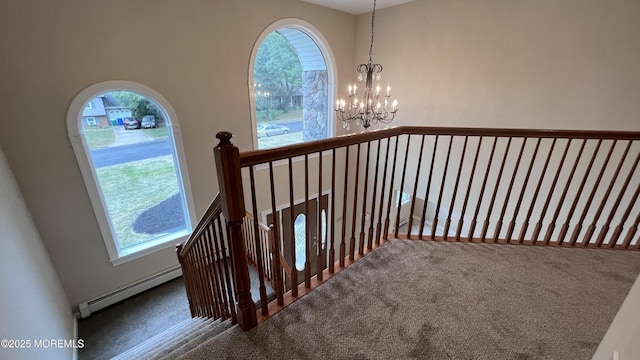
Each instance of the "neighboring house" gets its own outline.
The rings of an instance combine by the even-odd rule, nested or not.
[[[105,95],[100,95],[90,100],[87,104],[83,112],[83,126],[94,126],[100,128],[110,126],[119,126],[123,125],[124,119],[132,116],[131,110],[130,108],[109,104]]]
[[[83,126],[94,127],[100,128],[110,126],[109,121],[107,117],[107,113],[104,106],[104,96],[99,96],[90,100],[86,105],[83,111],[82,118],[82,122]]]

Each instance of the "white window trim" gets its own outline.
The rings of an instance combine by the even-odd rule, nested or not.
[[[332,106],[335,95],[335,88],[337,80],[337,69],[335,65],[335,58],[327,41],[319,30],[309,23],[303,20],[295,18],[285,18],[277,21],[266,27],[259,36],[253,46],[248,71],[248,89],[250,104],[250,115],[251,119],[250,130],[254,150],[258,150],[258,139],[255,129],[257,128],[256,105],[254,86],[254,69],[256,56],[259,49],[266,37],[271,33],[282,28],[290,28],[298,30],[304,33],[312,39],[316,44],[324,57],[328,75],[328,87],[327,128],[328,138],[335,137],[335,126],[334,111]]]
[[[99,187],[96,174],[89,157],[89,150],[80,131],[81,130],[82,112],[86,105],[87,101],[99,94],[110,91],[125,90],[135,92],[154,100],[162,107],[168,116],[172,131],[176,158],[180,169],[178,179],[183,189],[190,223],[188,226],[191,230],[196,222],[195,211],[186,162],[180,128],[177,115],[167,100],[161,95],[152,89],[138,83],[122,80],[112,80],[97,83],[86,88],[76,95],[69,108],[67,115],[67,125],[68,135],[93,207],[111,263],[115,266],[150,254],[167,248],[174,247],[176,243],[186,241],[190,234],[190,230],[177,233],[178,237],[172,236],[157,239],[126,249],[119,249],[113,235],[113,232]]]
[[[87,125],[96,125],[97,123],[95,117],[87,117],[86,119]],[[94,124],[91,124],[92,123]]]

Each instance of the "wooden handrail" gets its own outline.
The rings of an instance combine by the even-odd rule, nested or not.
[[[194,229],[191,235],[185,243],[181,247],[179,254],[182,256],[190,250],[194,243],[196,238],[200,237],[206,229],[207,225],[211,223],[215,218],[215,217],[220,215],[222,212],[221,194],[218,192],[209,206],[203,215]]]
[[[632,140],[640,138],[640,131],[611,131],[589,130],[565,130],[531,129],[481,128],[447,127],[432,127],[400,126],[386,129],[379,129],[363,133],[351,134],[338,137],[296,144],[270,149],[248,151],[240,154],[240,166],[244,167],[301,156],[339,148],[366,142],[379,140],[401,135],[443,135],[460,136],[521,137],[562,138],[589,139],[593,138],[615,140]]]
[[[296,298],[379,245],[388,237],[456,241],[640,250],[640,242],[636,238],[640,214],[635,214],[640,193],[636,169],[640,162],[640,131],[602,131],[428,127],[402,126],[270,149],[240,153],[227,132],[218,133],[220,143],[214,150],[220,191],[179,253],[192,257],[186,264],[198,276],[189,282],[191,290],[205,302],[226,292],[229,305],[235,300],[238,322],[245,331],[256,325],[256,309],[249,292],[248,263],[256,267],[260,275],[261,320],[273,313],[264,290],[264,280],[271,280],[276,290],[278,307],[283,305],[283,276],[291,285],[290,297]],[[330,192],[332,198],[322,220],[318,203],[317,224],[306,218],[304,279],[297,279],[299,273],[295,267],[296,253],[286,262],[284,253],[298,244],[293,234],[294,206],[302,200],[305,215],[314,209],[309,201],[318,194]],[[233,282],[200,272],[201,268],[218,255],[209,244],[215,231],[228,247],[233,271]],[[328,237],[313,248],[309,239],[322,234],[323,221],[331,225]],[[269,227],[257,220],[261,211],[271,210],[275,223]],[[280,205],[289,205],[287,229],[282,230]],[[196,286],[212,286],[220,293],[212,295],[205,290],[198,292]],[[312,277],[311,257],[317,258],[317,270]],[[223,287],[227,282],[234,287],[218,291],[217,282]],[[594,217],[587,207],[599,205]],[[224,311],[216,302],[217,308],[203,310],[208,312]],[[529,222],[536,227],[529,230]]]

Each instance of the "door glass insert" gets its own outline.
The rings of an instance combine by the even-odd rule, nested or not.
[[[306,218],[305,214],[299,214],[296,218],[294,223],[295,239],[295,266],[298,271],[303,271],[305,267],[306,257]]]

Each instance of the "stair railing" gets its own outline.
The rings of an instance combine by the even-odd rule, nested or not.
[[[222,205],[220,193],[215,198],[198,224],[195,230],[185,244],[178,244],[176,248],[178,259],[181,266],[190,310],[192,317],[205,317],[225,320],[230,318],[233,323],[237,322],[236,311],[234,305],[235,294],[230,269],[231,260],[228,255],[228,241],[222,215]]]
[[[248,263],[253,261],[265,279],[274,268],[293,285],[290,292],[275,302],[280,307],[296,299],[390,238],[425,239],[443,241],[640,250],[637,230],[640,219],[640,177],[637,170],[640,159],[640,132],[411,127],[398,127],[265,150],[241,152],[231,142],[231,133],[219,133],[220,144],[214,150],[221,194],[221,205],[226,224],[233,265],[238,322],[244,330],[255,326],[257,315],[249,294]],[[305,214],[317,213],[315,222],[310,215],[305,217],[302,250],[295,250],[286,261],[283,255],[284,247],[294,248],[300,237],[293,224],[298,204],[303,204]],[[276,214],[274,224],[269,224],[271,252],[264,251],[264,227],[257,223],[258,213]],[[278,308],[261,300],[261,318],[272,315]],[[297,279],[299,270],[293,268],[299,255],[304,257],[303,279]],[[324,213],[317,201],[311,201],[328,194],[329,205]],[[311,258],[319,258],[317,268],[312,269]],[[248,203],[251,217],[246,217]]]

